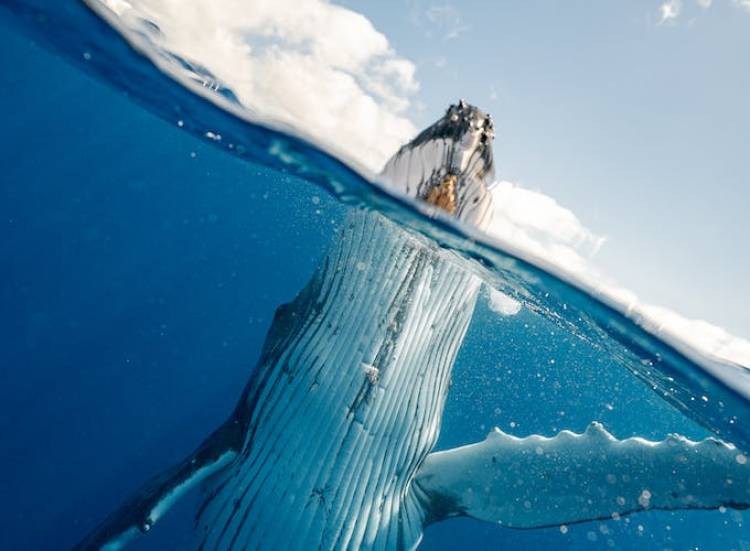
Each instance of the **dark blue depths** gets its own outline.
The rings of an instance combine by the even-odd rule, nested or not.
[[[0,436],[0,549],[59,549],[71,546],[146,478],[182,457],[227,416],[251,371],[275,307],[293,297],[304,284],[340,222],[344,208],[312,185],[230,158],[152,116],[120,94],[84,76],[3,26],[0,35],[0,141]],[[497,316],[482,300],[455,369],[440,445],[444,448],[480,440],[494,425],[517,435],[584,429],[591,420],[601,420],[618,438],[636,434],[659,439],[674,430],[696,438],[705,434],[595,349],[525,310],[510,319]],[[741,512],[646,513],[626,520],[583,524],[560,530],[515,531],[458,518],[427,529],[422,549],[605,549],[750,549],[750,538]],[[170,513],[154,532],[134,545],[132,549],[184,549],[191,543],[193,496]]]

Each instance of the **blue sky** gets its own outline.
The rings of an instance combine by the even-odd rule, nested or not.
[[[492,112],[498,129],[495,147],[498,176],[549,195],[574,212],[587,227],[608,239],[594,259],[604,271],[647,301],[669,307],[689,317],[707,319],[743,336],[750,336],[750,261],[746,241],[750,231],[750,9],[733,0],[715,0],[709,4],[685,1],[681,3],[640,2],[418,2],[344,2],[346,6],[367,16],[399,55],[414,62],[419,88],[408,113],[417,126],[426,125],[460,96]]]

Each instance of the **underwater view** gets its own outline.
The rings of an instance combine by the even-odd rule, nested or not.
[[[513,41],[512,25],[496,35],[479,30],[483,6],[407,1],[397,7],[328,1],[6,0],[0,4],[2,174],[0,189],[2,338],[0,349],[0,550],[187,549],[585,549],[750,550],[750,343],[747,339],[747,257],[724,252],[747,236],[747,157],[714,176],[725,183],[727,208],[693,199],[705,218],[680,219],[680,198],[666,182],[663,193],[675,210],[654,215],[665,235],[684,227],[685,238],[653,259],[645,245],[632,256],[603,256],[612,275],[595,265],[608,238],[587,228],[574,212],[517,176],[528,160],[528,178],[545,176],[532,156],[534,138],[572,156],[577,132],[590,137],[593,126],[565,111],[565,94],[581,94],[572,65],[523,82],[560,82],[560,106],[550,106],[535,88],[515,90],[499,76],[478,75],[496,42]],[[750,6],[743,0],[690,5],[671,0],[647,6],[640,20],[610,8],[649,37],[673,33],[704,32],[720,17],[732,20],[721,46],[738,52],[749,45]],[[610,231],[639,234],[641,242],[668,243],[646,221],[659,207],[600,201],[582,185],[563,196],[598,220],[636,220]],[[716,81],[725,69],[733,84],[709,101],[717,110],[740,100],[750,78],[726,58],[709,72]],[[745,98],[742,113],[709,120],[739,152],[750,117]],[[612,143],[671,151],[657,133],[668,117],[662,114],[636,138],[618,132]],[[583,64],[609,30],[557,13],[584,34],[574,46]],[[554,110],[568,126],[562,135],[514,109],[521,95],[541,119]],[[521,27],[547,8],[537,2],[497,9]],[[611,142],[589,139],[592,168]],[[528,58],[556,48],[524,37]],[[712,265],[710,253],[722,238],[724,266]],[[616,277],[635,282],[652,300],[641,299]],[[683,255],[694,262],[680,279],[673,274]],[[619,82],[601,75],[603,98]],[[550,172],[577,165],[550,158]],[[644,61],[623,79],[648,72]],[[639,109],[623,105],[623,121]],[[585,110],[612,110],[604,101]],[[528,123],[529,133],[510,133]]]

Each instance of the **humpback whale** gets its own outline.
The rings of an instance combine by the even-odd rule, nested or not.
[[[434,453],[454,362],[473,314],[482,282],[455,253],[420,235],[409,232],[378,212],[356,209],[350,212],[314,275],[293,301],[278,307],[255,368],[230,417],[182,462],[155,476],[83,540],[76,549],[118,549],[152,529],[176,501],[192,489],[203,486],[202,502],[195,515],[196,549],[415,549],[426,526],[460,514],[512,528],[533,528],[610,518],[650,509],[745,507],[750,506],[750,465],[735,446],[710,437],[697,443],[675,434],[658,443],[636,437],[619,440],[594,421],[582,435],[565,430],[552,437],[533,435],[521,439],[494,429],[483,442]],[[390,159],[381,174],[383,184],[468,224],[485,228],[491,215],[492,199],[487,187],[494,180],[492,118],[461,100]]]

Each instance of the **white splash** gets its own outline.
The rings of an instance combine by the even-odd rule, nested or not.
[[[514,316],[521,310],[522,304],[508,295],[488,286],[488,304],[491,310],[503,316]]]

